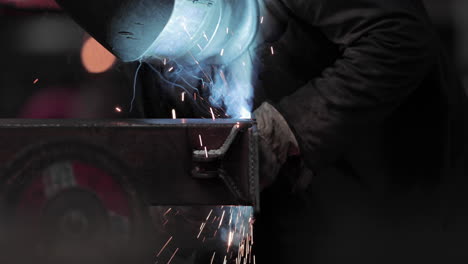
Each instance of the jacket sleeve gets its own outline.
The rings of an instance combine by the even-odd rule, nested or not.
[[[305,162],[313,169],[318,169],[325,164],[334,161],[346,149],[346,145],[355,134],[371,125],[380,123],[387,117],[420,85],[436,60],[435,35],[429,23],[422,6],[417,0],[283,0],[285,5],[297,19],[307,26],[315,27],[321,30],[328,39],[342,48],[341,56],[331,67],[324,70],[320,78],[312,79],[304,86],[291,95],[281,100],[278,107],[296,134]]]

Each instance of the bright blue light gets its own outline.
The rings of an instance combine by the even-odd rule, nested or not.
[[[173,12],[169,21],[164,29],[151,46],[142,56],[142,59],[149,59],[154,58],[176,60],[180,63],[189,63],[193,64],[198,62],[210,60],[211,63],[222,64],[227,64],[229,63],[247,50],[255,35],[258,23],[258,6],[256,0],[201,0],[197,1],[187,0],[176,0]]]
[[[168,23],[164,29],[143,57],[152,57],[174,59],[178,58],[184,55],[192,49],[194,45],[198,44],[205,48],[207,41],[202,41],[201,36],[204,24],[211,23],[212,18],[219,16],[219,1],[217,1],[215,5],[209,5],[195,4],[194,2],[185,0],[176,0],[175,3],[174,10]]]
[[[146,60],[156,59],[174,61],[180,65],[193,65],[186,68],[192,70],[178,73],[182,76],[198,76],[203,78],[202,65],[216,65],[221,70],[209,78],[211,95],[210,102],[215,106],[225,106],[227,114],[232,118],[243,119],[251,119],[253,88],[252,78],[254,67],[248,50],[256,34],[259,22],[258,7],[256,0],[176,0],[174,10],[167,25],[141,59]],[[201,67],[192,67],[199,64]]]
[[[225,105],[227,114],[233,118],[242,119],[251,119],[251,109],[253,94],[253,65],[250,58],[250,54],[246,52],[246,53],[231,63],[221,71],[215,75],[213,86],[211,88],[211,92],[210,103],[217,106]]]

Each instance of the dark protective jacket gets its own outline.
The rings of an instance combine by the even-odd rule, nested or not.
[[[447,61],[435,32],[420,0],[259,0],[263,17],[254,54],[254,63],[259,64],[255,95],[255,106],[269,100],[279,109],[294,131],[299,142],[304,161],[316,174],[309,188],[304,193],[293,193],[289,187],[296,176],[297,167],[295,163],[287,164],[276,184],[262,193],[261,212],[256,223],[256,237],[257,263],[429,263],[441,263],[440,257],[455,256],[468,255],[463,245],[468,244],[468,213],[463,213],[468,206],[468,183],[458,171],[462,160],[464,121],[463,111],[465,96],[451,66]],[[167,89],[154,89],[159,77],[144,65],[139,73],[145,89],[137,89],[138,111],[148,117],[168,117],[171,109],[177,106],[178,114],[198,116],[194,106],[184,109],[178,94],[173,94]]]
[[[258,61],[261,65],[256,92],[256,105],[268,99],[275,104],[295,132],[305,163],[316,175],[306,193],[292,194],[287,187],[295,175],[290,168],[284,171],[277,183],[262,195],[262,210],[257,227],[258,258],[264,263],[355,263],[407,263],[438,262],[438,257],[468,255],[465,251],[458,250],[452,243],[468,242],[451,233],[459,227],[455,224],[458,213],[451,209],[456,204],[461,205],[454,186],[462,177],[457,176],[463,149],[463,103],[465,95],[444,55],[436,33],[420,0],[266,0],[263,7],[262,44],[257,47]]]

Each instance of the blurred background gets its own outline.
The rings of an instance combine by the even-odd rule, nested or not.
[[[121,63],[88,35],[68,17],[60,11],[53,0],[0,0],[0,118],[107,118],[127,116],[132,96],[133,82],[132,67]],[[425,4],[440,34],[447,51],[455,63],[466,88],[468,88],[468,17],[465,13],[468,8],[468,0],[425,0]]]
[[[0,118],[101,118],[124,117],[128,111],[132,90],[131,76],[127,76],[126,66],[119,63],[115,58],[63,13],[59,9],[53,0],[0,0]]]

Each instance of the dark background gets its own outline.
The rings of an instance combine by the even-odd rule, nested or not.
[[[128,116],[133,89],[134,65],[125,65],[117,61],[112,63],[110,55],[96,45],[88,47],[90,37],[65,14],[60,11],[52,0],[0,0],[0,118],[115,118]],[[460,77],[468,92],[468,15],[468,0],[425,0],[427,8],[441,37],[446,50],[459,72]],[[447,203],[441,205],[448,210],[447,235],[451,243],[442,248],[449,248],[454,251],[465,252],[468,215],[465,210],[468,204],[468,184],[464,183],[457,186]],[[424,224],[419,226],[410,236],[426,235],[422,239],[427,238],[427,244],[413,245],[416,249],[430,250],[433,232],[426,232]],[[86,67],[92,61],[91,66],[110,66],[93,71]],[[378,236],[375,241],[386,241]],[[356,248],[349,245],[349,250]],[[83,53],[88,54],[84,60]],[[416,226],[420,223],[410,223]],[[338,189],[334,191],[345,191]]]
[[[85,48],[89,55],[86,60],[94,60],[94,64],[105,64],[109,61],[101,58],[107,52],[93,47],[84,48],[84,43],[90,38],[85,32],[57,8],[53,0],[0,0],[0,118],[30,117],[35,118],[103,118],[127,116],[132,95],[132,68],[117,61],[108,69],[98,69],[99,73],[91,73],[85,68],[82,56]],[[467,88],[468,88],[468,18],[463,10],[468,10],[468,0],[424,0],[445,45],[447,51],[453,59]]]
[[[65,14],[58,9],[53,0],[0,0],[0,118],[26,117],[31,118],[97,118],[124,117],[128,110],[132,89],[131,77],[125,68],[130,67],[123,65],[117,61],[112,64],[113,56],[95,43],[89,46],[84,45],[91,38]],[[92,66],[91,70],[87,69],[85,64]]]

